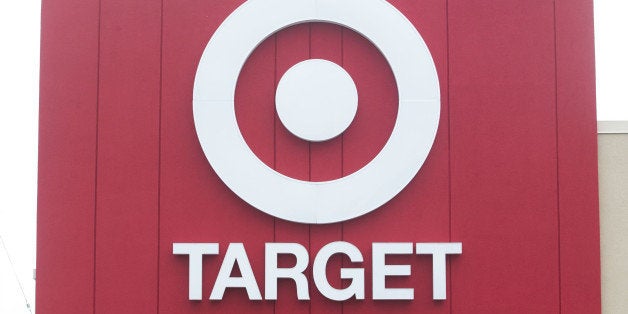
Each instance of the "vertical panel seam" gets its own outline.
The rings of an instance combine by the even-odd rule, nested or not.
[[[96,314],[96,261],[97,253],[96,255],[97,235],[97,221],[98,177],[98,166],[99,144],[99,121],[100,87],[100,74],[101,40],[102,7],[102,1],[98,0],[98,22],[97,30],[98,34],[97,53],[96,82],[96,97],[95,146],[95,156],[94,160],[95,164],[94,171],[94,206],[93,229],[93,278],[92,297],[93,313]]]
[[[312,179],[312,143],[308,141],[308,177],[311,182]],[[309,36],[308,45],[308,58],[311,59],[312,57],[312,23],[308,23],[308,38]],[[312,224],[308,224],[308,253],[312,254],[311,253],[312,232]],[[312,301],[310,296],[310,301],[308,302],[309,306],[309,313],[312,314]],[[313,282],[313,271],[314,270],[310,269],[309,274],[310,280],[311,278]],[[308,285],[313,292],[315,290],[312,289],[312,285]],[[314,293],[310,293],[311,295]]]
[[[561,276],[562,272],[561,267],[561,231],[560,208],[560,182],[559,159],[559,128],[558,105],[558,48],[557,37],[558,39],[557,31],[557,17],[556,13],[557,9],[557,5],[555,0],[553,0],[553,10],[554,50],[554,72],[555,114],[555,122],[556,168],[556,206],[557,224],[558,264],[558,305],[559,313],[562,313],[562,289]]]
[[[273,88],[276,92],[277,86],[277,47],[278,49],[277,40],[277,34],[273,34],[274,44],[274,56],[273,79]],[[277,170],[276,159],[276,141],[277,117],[273,109],[273,169]],[[272,216],[273,222],[273,242],[276,242],[276,228],[277,218]],[[277,301],[275,300],[273,303],[273,313],[276,314]]]
[[[160,232],[161,222],[161,166],[162,128],[162,114],[163,92],[163,40],[164,18],[164,1],[160,0],[160,43],[159,50],[160,48],[159,67],[159,94],[158,125],[158,144],[157,151],[158,155],[157,170],[157,249],[157,268],[156,270],[157,274],[156,297],[157,300],[156,305],[156,313],[159,313],[160,309],[160,265],[161,234]]]
[[[307,141],[308,147],[308,180],[312,182],[312,142]],[[312,23],[308,23],[308,38],[309,36],[308,45],[308,59],[312,59]],[[312,229],[309,226],[308,229]]]
[[[447,84],[447,105],[448,149],[448,181],[449,203],[449,241],[452,241],[452,187],[452,165],[451,161],[452,147],[451,117],[450,86],[450,77],[451,73],[450,68],[450,43],[449,20],[449,0],[445,0],[446,38],[446,62]],[[450,259],[447,260],[449,271],[449,293],[450,291],[449,310],[450,314],[453,313],[453,270]]]
[[[344,28],[339,26],[340,32],[340,62],[342,67],[344,68]],[[341,177],[345,176],[344,175],[344,131],[341,135],[341,156],[340,154],[341,160],[340,168],[341,172]],[[344,222],[340,222],[340,229],[341,241],[344,241]],[[344,302],[341,302],[340,306],[341,310],[341,314],[344,314]],[[344,266],[344,259],[340,259],[340,265],[342,269]]]

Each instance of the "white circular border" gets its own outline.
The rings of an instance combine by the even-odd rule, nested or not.
[[[239,7],[220,25],[208,43],[200,60],[194,83],[193,109],[195,125],[201,146],[212,167],[227,186],[247,203],[275,217],[301,223],[333,223],[347,220],[363,215],[385,204],[402,190],[416,174],[429,154],[436,134],[440,113],[440,93],[437,73],[429,50],[418,32],[401,12],[384,0],[249,0]],[[371,41],[382,53],[390,65],[397,84],[399,99],[397,119],[390,138],[378,155],[365,166],[351,175],[335,180],[320,182],[302,181],[282,175],[259,160],[247,145],[238,127],[234,105],[234,95],[239,74],[248,57],[261,42],[272,34],[292,25],[308,22],[327,22],[341,25],[352,29]]]

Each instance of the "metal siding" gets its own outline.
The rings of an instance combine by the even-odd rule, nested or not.
[[[434,57],[441,85],[441,120],[433,149],[420,172],[398,196],[374,212],[347,222],[321,226],[296,224],[271,217],[247,205],[222,183],[205,159],[197,139],[192,118],[192,88],[198,60],[215,29],[243,1],[124,1],[110,0],[92,1],[44,0],[42,12],[42,52],[38,229],[38,311],[45,313],[151,313],[252,312],[271,313],[410,312],[433,313],[596,313],[600,311],[599,262],[592,19],[591,1],[467,1],[453,0],[391,1],[419,30]],[[262,161],[286,175],[315,181],[326,180],[353,173],[376,155],[389,136],[396,117],[396,88],[392,72],[378,50],[362,37],[342,27],[315,23],[291,27],[265,40],[249,58],[239,78],[235,97],[238,122],[248,144]],[[260,289],[264,295],[264,242],[298,242],[310,250],[310,266],[318,249],[335,239],[356,243],[366,259],[360,266],[338,256],[332,259],[327,273],[335,286],[347,284],[338,279],[340,267],[365,267],[367,300],[338,303],[324,299],[310,279],[310,302],[297,300],[293,282],[279,281],[278,301],[248,301],[243,289],[228,289],[222,301],[207,301],[229,242],[244,242]],[[274,89],[282,74],[295,63],[312,57],[329,59],[343,66],[353,77],[361,97],[357,117],[344,135],[326,143],[309,144],[289,134],[274,113]],[[414,242],[463,241],[463,254],[449,258],[447,301],[431,301],[431,258],[413,255],[389,258],[390,263],[413,265],[411,277],[390,278],[387,286],[415,288],[414,302],[371,301],[371,243],[386,241]],[[188,259],[172,254],[172,242],[219,242],[220,255],[204,257],[203,301],[187,301]],[[279,265],[290,266],[294,259],[284,255]]]
[[[77,314],[94,313],[94,228],[97,109],[98,83],[99,5],[99,1],[71,0],[43,0],[42,6],[41,59],[39,123],[39,144],[37,234],[37,269],[36,300],[38,313],[62,313]]]

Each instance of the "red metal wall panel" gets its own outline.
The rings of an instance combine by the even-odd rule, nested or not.
[[[281,123],[276,116],[275,121],[275,162],[274,169],[291,177],[303,180],[309,180],[310,164],[309,144],[292,135]],[[276,35],[276,83],[287,70],[295,64],[310,57],[310,27],[306,24],[302,24],[290,28]],[[277,301],[275,301],[275,311],[281,313],[309,313],[310,307],[309,302],[298,301],[294,281],[284,279],[280,279],[278,284]],[[274,218],[275,232],[274,242],[292,242],[299,243],[308,248],[310,237],[310,226],[305,224],[299,224]],[[295,264],[294,258],[284,256],[279,259],[279,267],[289,267]],[[264,261],[259,259],[258,263]]]
[[[559,280],[556,139],[554,20],[552,1],[482,1],[449,2],[450,86],[452,214],[452,237],[463,242],[464,249],[459,262],[452,264],[453,312],[488,313],[557,313],[559,309]]]
[[[96,146],[98,82],[99,2],[90,0],[67,0],[63,1],[43,0],[42,11],[40,94],[38,192],[37,267],[36,303],[38,313],[92,313],[94,308],[94,238]]]
[[[599,242],[597,218],[592,20],[591,1],[391,1],[419,30],[434,57],[441,88],[441,119],[434,146],[418,175],[398,196],[374,212],[343,223],[320,225],[295,224],[271,217],[244,203],[223,184],[206,160],[195,134],[192,111],[194,74],[205,45],[220,23],[243,1],[127,1],[109,0],[75,3],[45,0],[43,8],[38,275],[38,310],[43,313],[202,313],[206,312],[343,313],[400,312],[445,313],[599,313]],[[352,173],[374,158],[388,138],[397,115],[397,87],[387,62],[373,45],[351,30],[332,25],[315,23],[290,27],[265,40],[250,56],[239,78],[235,96],[238,124],[248,144],[262,161],[282,173],[302,180],[328,180]],[[264,295],[264,242],[298,242],[310,251],[310,265],[321,246],[338,239],[357,244],[366,260],[357,266],[337,256],[331,260],[327,275],[334,286],[347,285],[338,278],[340,266],[366,268],[366,300],[339,303],[325,299],[317,290],[307,269],[311,301],[297,301],[293,281],[279,280],[278,301],[249,301],[244,289],[228,289],[220,302],[207,300],[229,242],[244,242],[259,288]],[[309,58],[324,58],[342,65],[354,79],[359,92],[359,112],[349,129],[340,137],[325,143],[310,144],[289,134],[274,112],[274,92],[281,75],[292,65]],[[412,276],[388,279],[387,286],[414,288],[415,301],[372,301],[371,243],[388,241],[407,242],[463,242],[463,254],[448,258],[448,293],[446,301],[432,301],[431,258],[413,255],[390,257],[389,263],[412,265]],[[220,242],[220,255],[203,257],[203,301],[187,300],[188,258],[171,254],[173,242]],[[294,258],[281,256],[279,265],[292,266]]]
[[[601,307],[600,286],[600,268],[591,266],[599,264],[600,258],[599,217],[598,213],[597,168],[591,165],[597,165],[597,127],[594,119],[595,113],[595,75],[593,28],[593,4],[591,0],[555,1],[556,13],[557,98],[558,178],[558,191],[560,215],[560,258],[561,308],[563,313],[598,313]]]
[[[411,277],[392,277],[387,280],[387,288],[414,288],[415,301],[372,301],[372,269],[371,246],[373,242],[450,242],[449,217],[449,188],[448,131],[447,68],[446,3],[442,1],[422,1],[418,2],[396,1],[392,3],[412,21],[425,40],[436,63],[441,89],[441,118],[434,146],[421,170],[405,189],[389,202],[375,211],[364,216],[344,223],[343,240],[356,244],[364,254],[365,260],[362,265],[366,270],[366,300],[346,302],[343,309],[347,313],[449,313],[450,300],[433,302],[431,278],[432,272],[431,258],[413,255],[393,256],[387,258],[391,264],[411,264]],[[394,78],[387,63],[372,44],[349,36],[345,41],[344,65],[352,76],[362,78],[356,82],[360,94],[366,91],[367,95],[361,96],[359,107],[364,105],[371,110],[356,118],[354,128],[347,131],[344,158],[344,163],[348,169],[359,169],[373,156],[371,151],[378,152],[381,147],[377,144],[386,141],[391,131],[385,119],[395,120],[398,100]],[[377,105],[383,102],[387,105],[382,107]]]
[[[161,21],[161,1],[121,0],[102,0],[101,5],[100,26],[98,134],[98,144],[96,194],[95,275],[95,313],[155,312],[157,308],[158,227],[159,159],[159,141]]]
[[[248,313],[273,313],[273,302],[246,301],[247,296],[243,289],[233,289],[227,290],[222,301],[207,301],[229,242],[244,242],[259,286],[263,287],[263,264],[258,262],[264,258],[264,242],[273,242],[273,218],[258,211],[253,211],[243,202],[232,194],[212,170],[199,147],[192,118],[192,87],[197,64],[208,38],[225,18],[240,4],[232,1],[190,1],[183,4],[179,1],[165,1],[164,2],[163,39],[162,122],[160,213],[159,313]],[[172,256],[172,242],[218,242],[221,256],[205,256],[203,271],[203,301],[191,301],[187,300],[188,260],[185,256]],[[254,76],[243,79],[255,90],[262,90],[272,87],[273,82],[267,78],[261,80]],[[273,46],[263,46],[260,57],[265,58],[274,55]],[[271,158],[272,150],[263,150],[263,158]],[[268,68],[262,64],[261,73],[267,73]],[[264,135],[267,129],[262,128],[259,133]]]
[[[335,179],[343,176],[343,135],[323,143],[310,143],[310,181],[322,181]],[[315,23],[310,25],[310,58],[317,58],[332,61],[342,66],[343,54],[343,28],[332,24]],[[342,224],[317,225],[310,226],[309,252],[312,257],[312,252],[317,252],[328,243],[342,240]],[[342,303],[326,299],[314,286],[311,286],[311,313],[342,313]],[[342,282],[339,276],[342,260],[337,256],[328,263],[327,275],[331,284],[337,287],[342,287]]]

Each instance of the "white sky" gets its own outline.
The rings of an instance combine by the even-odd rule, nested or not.
[[[38,105],[40,0],[16,0],[0,2],[0,146],[4,147],[0,153],[0,234],[12,259],[18,277],[34,312],[34,282],[32,274],[35,264],[37,133]],[[625,93],[628,87],[628,1],[608,0],[595,0],[597,74],[598,120],[628,120],[628,98]],[[6,255],[0,242],[0,313],[29,313]]]
[[[628,96],[626,92],[628,88],[628,1],[616,0],[594,0],[595,10],[596,61],[597,89],[597,106],[598,120],[628,120]]]
[[[35,265],[37,137],[38,104],[40,0],[0,1],[0,145],[1,149],[0,154],[0,237],[3,238],[28,299],[33,305],[35,283],[31,276]],[[1,243],[0,244],[0,313],[13,314],[29,313]]]

